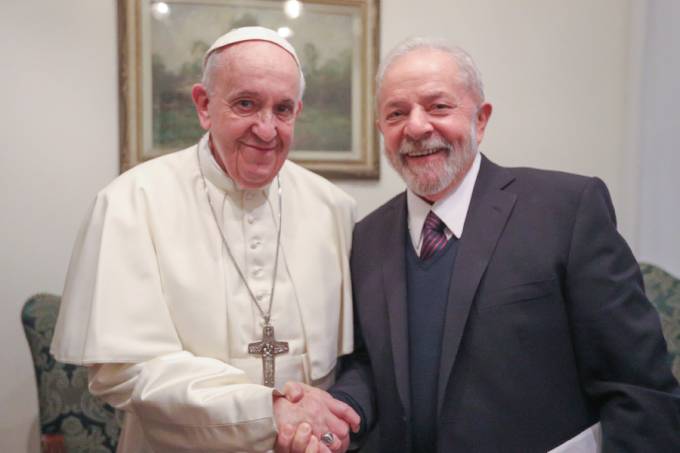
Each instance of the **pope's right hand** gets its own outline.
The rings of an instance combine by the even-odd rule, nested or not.
[[[360,418],[352,408],[343,402],[337,400],[323,390],[309,386],[305,384],[288,382],[284,388],[285,397],[274,397],[274,413],[279,432],[276,444],[276,453],[340,453],[346,451],[349,445],[349,430],[358,431],[360,424]],[[326,433],[333,433],[334,441],[327,445],[318,440]]]

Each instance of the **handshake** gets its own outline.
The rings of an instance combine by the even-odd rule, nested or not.
[[[337,400],[323,390],[300,383],[288,382],[284,387],[283,396],[275,396],[273,401],[274,415],[278,430],[278,434],[275,446],[275,453],[344,453],[349,446],[350,429],[354,432],[358,432],[360,425],[360,417],[350,406],[341,401]]]

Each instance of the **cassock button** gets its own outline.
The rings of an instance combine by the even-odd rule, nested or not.
[[[249,224],[253,224],[255,221],[255,219],[253,215],[249,215],[248,217],[247,215],[247,221]]]
[[[255,277],[259,277],[261,276],[263,272],[262,268],[256,268],[252,271],[252,275]]]

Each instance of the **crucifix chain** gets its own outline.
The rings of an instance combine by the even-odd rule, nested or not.
[[[205,176],[201,164],[199,147],[197,144],[197,158],[204,188],[212,216],[214,220],[229,256],[232,261],[252,300],[259,312],[264,322],[262,340],[248,344],[248,354],[261,355],[263,364],[263,384],[272,388],[275,384],[275,356],[289,350],[287,342],[276,341],[273,327],[270,323],[278,266],[282,225],[282,190],[279,176],[277,174],[278,196],[278,223],[276,249],[269,301],[266,311],[261,307],[244,274],[237,262],[230,248],[224,232],[218,219],[209,193]]]

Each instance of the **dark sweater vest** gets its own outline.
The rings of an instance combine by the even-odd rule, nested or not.
[[[408,233],[409,238],[405,243],[407,286],[408,323],[411,408],[412,453],[431,453],[436,451],[437,401],[438,376],[445,314],[448,298],[449,287],[458,248],[458,240],[454,237],[450,239],[444,248],[425,261],[421,261],[415,252]]]

